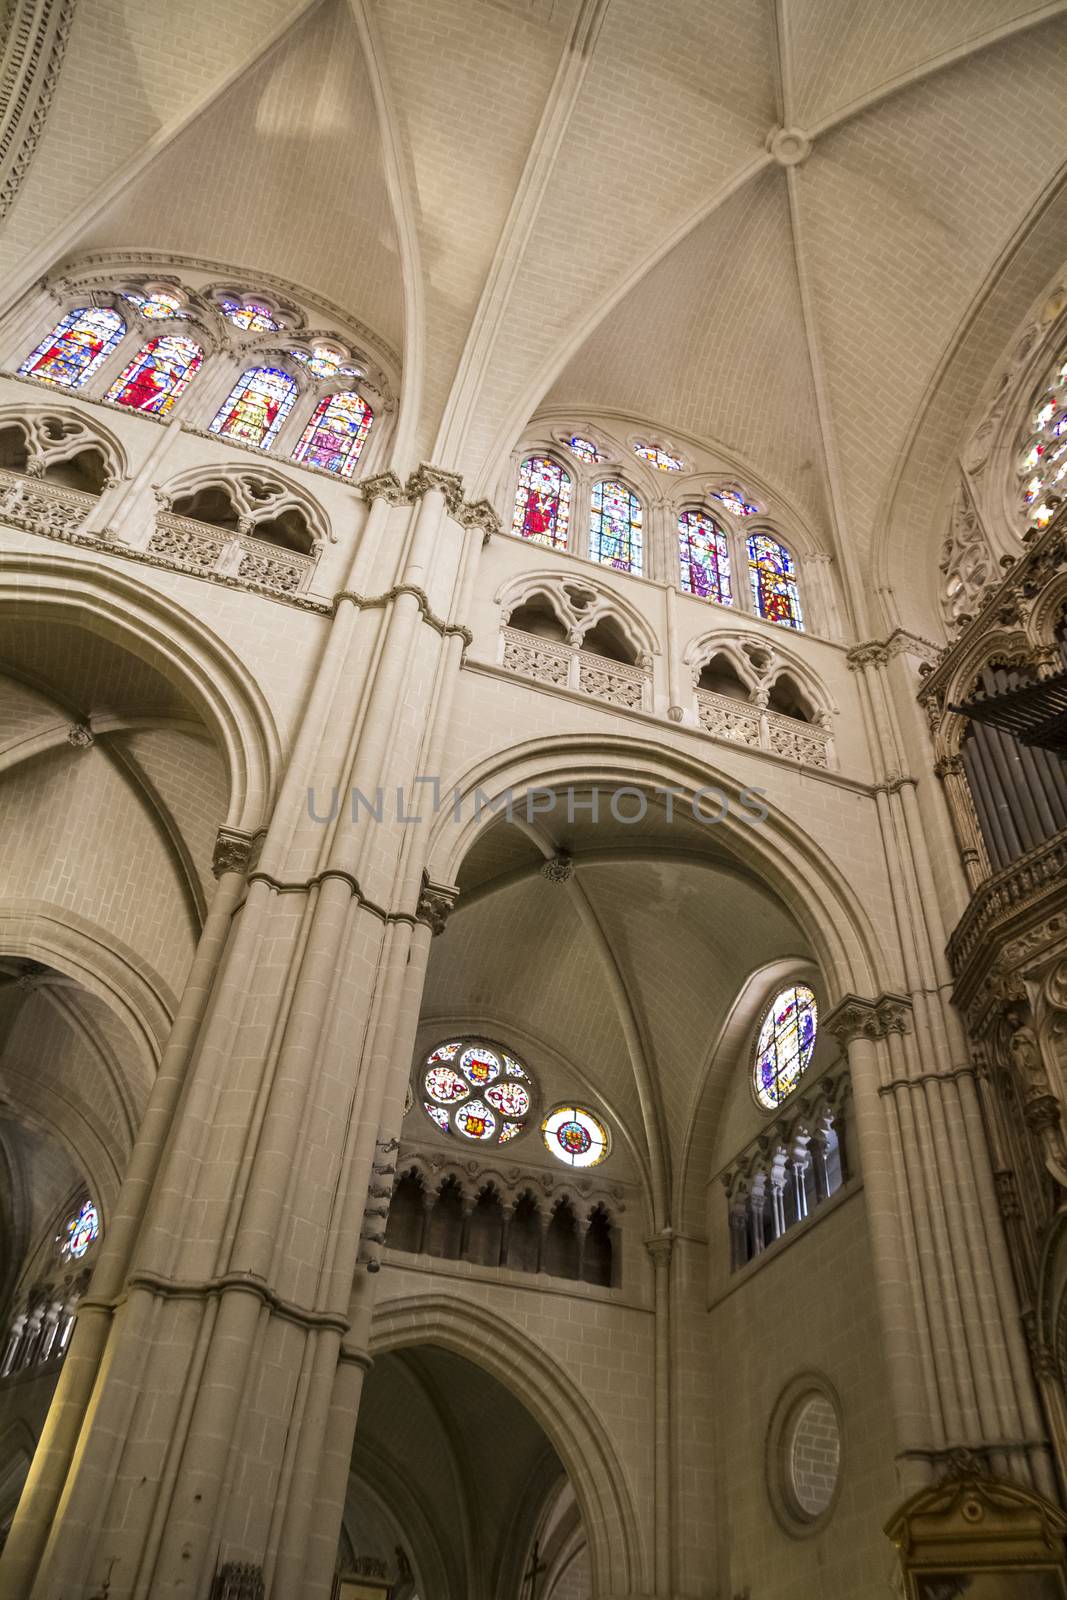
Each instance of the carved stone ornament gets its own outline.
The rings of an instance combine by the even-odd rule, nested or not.
[[[5,8],[5,44],[0,82],[0,218],[4,217],[13,204],[41,137],[60,74],[74,14],[74,0],[18,0]]]
[[[212,864],[213,875],[217,878],[228,872],[248,872],[253,860],[253,849],[257,842],[256,835],[224,827],[219,829],[214,849]]]
[[[67,742],[76,749],[88,749],[94,744],[94,736],[88,724],[82,723],[73,723],[67,730]]]
[[[554,883],[565,883],[573,876],[574,868],[573,858],[565,851],[559,851],[550,859],[545,861],[540,870],[542,876],[548,881]]]
[[[432,490],[443,494],[450,513],[459,512],[463,506],[463,485],[461,475],[423,463],[407,478],[406,495],[413,502]]]
[[[391,505],[396,506],[405,503],[406,496],[403,484],[397,475],[390,470],[361,480],[358,487],[364,499],[370,502],[378,498],[383,498]]]
[[[476,502],[464,502],[459,513],[459,521],[464,528],[481,528],[483,536],[483,545],[488,543],[491,537],[502,532],[502,527],[498,514],[490,503],[484,499]]]
[[[227,1562],[218,1569],[212,1594],[212,1600],[265,1600],[265,1587],[262,1569],[259,1565],[252,1563]]]
[[[675,1240],[674,1229],[667,1227],[657,1234],[645,1240],[645,1247],[655,1266],[660,1267],[669,1266],[672,1257]]]
[[[432,884],[424,872],[422,885],[416,909],[416,920],[428,926],[431,930],[432,935],[436,936],[444,931],[448,917],[459,893],[458,887],[450,885],[442,885]]]
[[[826,1018],[824,1026],[844,1047],[858,1038],[881,1039],[894,1032],[902,1034],[908,1031],[908,1018],[911,1011],[911,1004],[907,997],[886,993],[873,1000],[865,999],[851,994],[845,996]]]

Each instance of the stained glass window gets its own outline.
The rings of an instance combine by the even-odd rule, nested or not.
[[[340,393],[322,398],[293,453],[293,459],[347,477],[353,472],[373,421],[373,414],[369,405],[355,393]]]
[[[1024,521],[1043,529],[1050,522],[1056,508],[1049,503],[1051,496],[1062,497],[1067,487],[1067,362],[1059,361],[1028,421],[1019,468]]]
[[[457,1039],[438,1045],[424,1061],[421,1076],[424,1110],[443,1132],[458,1133],[468,1139],[489,1143],[506,1143],[523,1132],[534,1103],[534,1088],[527,1069],[509,1052],[484,1040]]]
[[[684,470],[685,464],[683,459],[667,451],[660,446],[640,441],[633,445],[634,454],[653,465],[659,470],[667,472],[678,472]]]
[[[182,303],[176,296],[160,291],[146,295],[138,291],[130,291],[123,294],[123,299],[136,306],[142,316],[149,319],[163,319],[186,318],[188,314],[182,307]]]
[[[31,376],[41,381],[69,388],[81,387],[116,348],[126,331],[126,324],[117,312],[108,308],[77,308],[68,313],[41,344],[28,356],[19,369],[20,374]]]
[[[362,369],[347,362],[345,355],[340,351],[328,346],[317,345],[309,352],[295,347],[290,353],[313,373],[317,377],[330,378],[339,373],[348,376],[360,377],[364,375]]]
[[[753,1073],[754,1090],[759,1103],[768,1109],[774,1109],[794,1088],[810,1061],[817,1032],[817,1006],[814,992],[806,985],[793,985],[779,992],[765,1016],[760,1030]]]
[[[706,512],[688,509],[679,516],[679,544],[681,585],[684,592],[730,606],[733,602],[728,541],[724,532]]]
[[[238,328],[248,331],[275,331],[280,327],[269,308],[252,301],[243,302],[231,297],[221,297],[218,302],[225,315]]]
[[[749,516],[758,514],[759,507],[749,501],[737,486],[724,486],[712,492],[712,496],[736,516]]]
[[[542,1135],[545,1146],[555,1158],[572,1167],[591,1167],[603,1160],[608,1151],[608,1137],[605,1127],[590,1111],[574,1105],[558,1108],[549,1114],[542,1123]]]
[[[57,1241],[60,1256],[65,1259],[79,1259],[85,1254],[100,1232],[98,1214],[92,1201],[87,1199],[66,1221]]]
[[[772,621],[803,632],[803,623],[794,563],[788,551],[769,535],[755,534],[747,540],[750,581],[756,613]]]
[[[643,544],[642,509],[640,501],[625,484],[615,481],[597,483],[593,488],[590,527],[589,554],[592,559],[620,571],[641,574],[643,566]]]
[[[267,449],[271,444],[296,399],[297,387],[293,378],[276,368],[250,368],[242,375],[210,425],[211,432]]]
[[[601,460],[601,453],[593,442],[579,435],[572,435],[566,441],[568,447],[576,457],[587,462],[597,462]]]
[[[520,469],[511,533],[556,549],[567,549],[571,507],[572,483],[569,474],[548,456],[533,456],[523,462]]]
[[[158,415],[165,415],[199,369],[203,358],[203,350],[194,341],[174,335],[164,335],[149,342],[138,354],[107,393],[106,398],[131,409]]]

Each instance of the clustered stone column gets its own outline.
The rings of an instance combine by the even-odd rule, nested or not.
[[[466,506],[454,476],[424,467],[404,485],[390,473],[362,486],[370,507],[347,589],[341,593],[286,775],[262,837],[220,839],[220,884],[53,1407],[0,1571],[0,1594],[23,1600],[86,1592],[109,1575],[111,1600],[206,1600],[223,1565],[257,1568],[268,1595],[322,1599],[333,1571],[376,1277],[356,1265],[374,1221],[371,1189],[390,1179],[429,944],[454,891],[423,883],[429,791],[414,780],[436,772],[466,631],[463,624],[489,508]],[[352,789],[406,801],[380,818],[348,804]]]
[[[870,1000],[847,995],[825,1024],[847,1050],[852,1077],[857,1139],[862,1156],[871,1240],[898,1431],[898,1463],[902,1489],[909,1493],[936,1475],[958,1448],[974,1452],[997,1475],[1016,1478],[1047,1494],[1055,1492],[1049,1447],[1041,1421],[1019,1325],[971,1069],[942,1071],[922,1059],[910,999],[893,994]]]

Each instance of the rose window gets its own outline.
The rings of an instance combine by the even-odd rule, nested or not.
[[[523,1132],[533,1106],[534,1086],[526,1069],[513,1055],[499,1046],[476,1040],[462,1039],[444,1043],[431,1052],[423,1067],[421,1081],[424,1110],[441,1131],[483,1144],[505,1144]]]

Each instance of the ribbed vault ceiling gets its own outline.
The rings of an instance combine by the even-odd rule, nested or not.
[[[1067,238],[1025,244],[1059,185],[1067,144],[1067,0],[1033,7],[1016,0],[700,0],[433,0],[332,0],[222,8],[208,0],[176,0],[161,9],[79,0],[62,78],[39,151],[0,241],[14,291],[86,247],[166,250],[273,271],[335,301],[404,351],[406,387],[396,447],[401,471],[421,457],[463,471],[474,493],[492,484],[516,437],[541,404],[626,410],[663,429],[709,441],[753,468],[815,525],[859,597],[861,632],[880,620],[862,614],[870,561],[893,511],[898,474],[921,457],[926,497],[911,495],[905,529],[892,524],[920,623],[940,531],[931,501],[994,359],[1067,252]],[[955,364],[955,429],[940,414],[927,452],[920,427],[946,365],[975,323],[984,361]],[[782,165],[779,128],[799,129],[802,164]],[[991,330],[981,318],[999,283],[1006,283]]]

